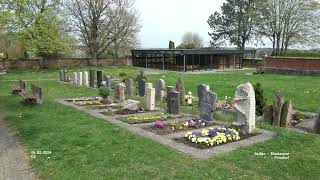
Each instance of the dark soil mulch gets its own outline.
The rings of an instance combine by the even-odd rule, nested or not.
[[[207,122],[205,126],[198,127],[194,127],[181,129],[177,129],[173,130],[171,125],[167,124],[166,125],[165,123],[163,128],[159,128],[155,127],[152,125],[151,125],[148,127],[142,128],[153,133],[160,135],[167,135],[167,134],[179,132],[184,131],[192,130],[202,128],[208,127],[216,125],[215,123],[211,122]]]
[[[189,146],[194,147],[200,149],[209,149],[214,147],[223,145],[228,144],[234,142],[238,142],[236,141],[231,141],[233,142],[228,141],[225,143],[217,145],[209,146],[204,144],[194,143],[193,143],[188,139],[184,137],[179,138],[173,139],[176,141],[180,143],[183,143]],[[240,134],[240,140],[237,141],[239,141],[244,140],[257,135],[259,135],[262,133],[254,133],[252,134]]]

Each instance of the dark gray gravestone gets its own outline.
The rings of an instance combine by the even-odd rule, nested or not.
[[[171,114],[179,114],[180,112],[180,93],[176,91],[172,91],[167,94],[167,103],[168,113]]]
[[[145,79],[141,79],[138,83],[139,92],[139,96],[143,97],[145,95],[145,91],[146,81]]]
[[[95,75],[94,76],[95,72],[93,69],[90,69],[89,74],[89,85],[90,87],[94,87],[94,83]]]
[[[63,70],[63,81],[67,82],[68,81],[67,70]]]
[[[292,111],[292,105],[291,100],[286,100],[283,106],[281,114],[280,122],[280,126],[282,127],[286,127],[286,128],[290,127],[291,123],[290,123]]]
[[[64,70],[60,70],[60,81],[64,81]]]
[[[174,91],[174,87],[172,86],[167,86],[167,93],[168,93],[172,91]]]
[[[101,87],[102,83],[102,71],[97,71],[97,86],[98,88]]]
[[[134,96],[134,89],[135,89],[134,85],[134,81],[131,79],[126,79],[125,81],[126,91],[126,95],[130,96]]]
[[[202,84],[200,85],[199,85],[197,89],[198,89],[199,104],[198,105],[200,109],[200,118],[205,120],[208,121],[212,121],[213,119],[213,115],[214,111],[216,108],[216,103],[217,95],[209,90],[208,86]]]

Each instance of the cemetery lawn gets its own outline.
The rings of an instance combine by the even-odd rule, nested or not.
[[[78,87],[58,82],[58,70],[49,70],[47,71],[19,71],[0,76],[0,112],[6,115],[6,121],[12,129],[15,129],[19,140],[26,149],[26,155],[30,157],[31,150],[48,150],[52,152],[49,159],[47,155],[37,155],[35,159],[30,159],[32,166],[40,178],[45,179],[148,179],[152,178],[159,179],[216,179],[228,178],[239,179],[306,179],[318,179],[320,175],[319,169],[320,165],[320,135],[300,133],[281,128],[275,127],[261,123],[258,127],[276,132],[277,136],[274,140],[244,148],[211,158],[207,160],[198,160],[165,146],[131,133],[124,129],[69,107],[63,106],[53,100],[59,98],[81,96],[92,96],[97,94],[97,90],[88,88]],[[182,77],[185,81],[186,89],[195,93],[197,85],[201,83],[209,84],[212,90],[222,99],[226,96],[233,96],[236,86],[247,81],[261,83],[270,104],[272,100],[273,92],[278,89],[282,89],[288,98],[294,102],[294,108],[307,111],[318,111],[320,99],[320,76],[297,76],[265,74],[261,75],[249,75],[250,71],[231,72],[210,74],[186,74],[170,72],[171,73],[148,75],[147,77],[150,82],[162,77],[168,85],[174,85],[176,77]],[[16,79],[35,79],[35,83],[44,89],[44,105],[32,106],[21,103],[21,98],[16,95],[11,95],[9,85],[13,83],[1,80],[13,80]],[[117,75],[123,70],[132,78],[138,73],[139,69],[127,67],[103,69],[105,73]],[[269,153],[276,152],[290,153],[288,160],[275,160]],[[184,107],[183,111],[196,113],[197,109],[190,107]],[[255,156],[255,152],[265,152],[266,156]],[[30,82],[27,82],[27,88],[30,88]]]

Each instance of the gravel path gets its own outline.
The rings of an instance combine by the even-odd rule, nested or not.
[[[28,165],[28,162],[25,156],[23,149],[18,143],[15,137],[13,132],[11,132],[4,122],[3,118],[0,113],[0,179],[3,180],[31,180],[36,179],[34,175]]]

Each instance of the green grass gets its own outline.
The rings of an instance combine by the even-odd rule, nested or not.
[[[8,85],[12,82],[0,82],[0,111],[6,114],[6,121],[11,127],[16,129],[18,137],[26,148],[29,156],[31,150],[51,150],[52,154],[50,159],[43,155],[31,160],[32,165],[35,169],[37,174],[43,179],[170,179],[314,179],[318,179],[320,175],[319,167],[320,163],[320,139],[319,135],[294,132],[264,124],[258,124],[258,127],[274,131],[278,134],[274,140],[244,148],[211,158],[207,160],[198,160],[165,146],[131,133],[124,129],[75,109],[58,104],[53,100],[56,98],[97,95],[97,90],[88,88],[82,88],[53,81],[41,80],[48,77],[58,79],[58,73],[55,69],[48,72],[37,72],[30,74],[30,72],[19,71],[5,75],[0,75],[0,79],[39,79],[36,83],[43,87],[45,97],[44,104],[36,106],[28,106],[20,102],[22,98],[10,94]],[[314,111],[319,107],[319,77],[305,76],[259,75],[247,75],[242,72],[234,73],[206,74],[195,75],[175,73],[163,74],[168,85],[173,85],[177,76],[182,77],[185,81],[187,89],[195,92],[196,86],[201,83],[207,83],[222,99],[225,95],[232,96],[237,85],[245,81],[260,82],[264,88],[269,102],[274,90],[279,88],[284,90],[287,96],[293,100],[296,108]],[[275,160],[269,155],[263,157],[254,156],[254,152],[264,152],[268,154],[272,152],[290,152],[290,160]],[[184,111],[192,111],[196,113],[196,106],[184,107]],[[154,81],[163,75],[151,75],[147,77]],[[107,68],[105,72],[118,71],[113,74],[119,74],[119,69]],[[133,74],[139,71],[133,68]],[[308,94],[302,92],[309,90]]]
[[[236,120],[236,116],[232,114],[228,114],[224,113],[221,111],[215,111],[213,116],[214,118],[215,119],[221,121],[232,122]]]

